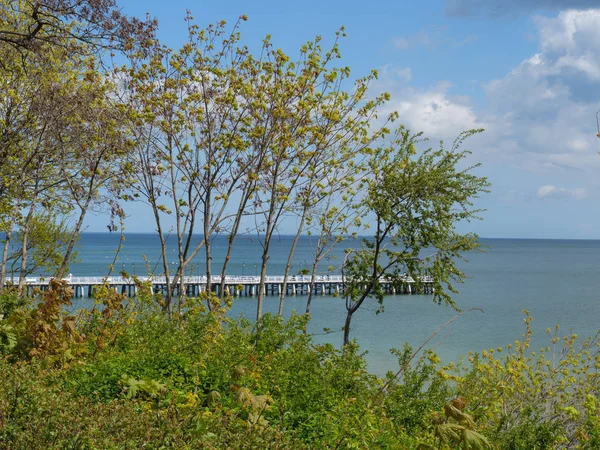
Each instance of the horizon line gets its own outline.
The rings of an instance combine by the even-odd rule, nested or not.
[[[544,240],[561,241],[559,240],[568,241],[598,241],[600,238],[562,237],[496,237],[478,236],[479,239],[496,240]],[[158,234],[156,231],[124,231],[122,235],[139,235]],[[120,235],[121,233],[117,232],[99,231],[83,231],[80,235],[87,234]],[[238,237],[252,237],[257,236],[254,234],[238,234]],[[284,237],[294,237],[296,234],[288,234],[282,233],[277,236]],[[227,233],[214,233],[214,236],[227,236]],[[301,237],[317,237],[317,235],[302,234]],[[370,237],[368,235],[357,235],[355,239]],[[194,234],[194,236],[201,236],[201,234]],[[353,238],[351,235],[347,237]]]

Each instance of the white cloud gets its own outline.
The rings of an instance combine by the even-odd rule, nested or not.
[[[600,158],[596,152],[600,148],[596,135],[595,113],[600,106],[600,9],[584,11],[565,10],[553,18],[537,17],[533,20],[538,29],[540,44],[539,52],[526,59],[503,78],[489,82],[485,87],[489,107],[486,116],[503,134],[493,136],[493,148],[505,147],[507,139],[511,143],[509,151],[500,156],[507,161],[511,160],[530,171],[576,170],[589,173],[600,171]]]
[[[551,185],[545,185],[538,188],[537,194],[539,198],[572,198],[578,200],[580,200],[587,197],[587,190],[584,188],[575,188],[571,189],[567,188],[561,188]]]
[[[428,27],[421,30],[414,34],[406,36],[397,37],[393,39],[393,43],[394,47],[400,50],[405,50],[416,47],[427,47],[437,45],[442,41],[441,33],[442,35],[446,29],[442,27]]]
[[[396,49],[405,50],[409,48],[410,48],[410,42],[408,38],[402,37],[398,37],[393,39],[393,44]]]
[[[510,189],[503,192],[502,192],[498,195],[498,199],[502,202],[511,202],[520,201],[524,200],[525,196],[523,192],[518,191],[514,189]]]
[[[539,198],[562,197],[577,199],[589,197],[588,192],[597,191],[600,168],[600,143],[596,135],[596,112],[600,107],[600,68],[596,76],[596,61],[600,62],[600,9],[585,12],[565,11],[552,18],[535,17],[533,22],[538,29],[539,49],[502,77],[484,84],[485,106],[479,110],[468,97],[452,95],[453,86],[446,82],[427,88],[416,88],[407,82],[411,79],[402,75],[402,70],[387,66],[380,73],[380,79],[375,85],[376,90],[390,92],[392,99],[385,112],[396,110],[400,113],[400,121],[415,132],[422,131],[431,139],[453,140],[462,130],[485,127],[486,132],[469,141],[468,146],[473,152],[474,160],[483,162],[486,168],[499,167],[519,182],[512,188],[529,192],[550,176],[558,186],[583,186],[574,190],[555,186],[538,191]],[[502,201],[514,198],[515,192],[502,197]]]
[[[467,96],[451,96],[448,91],[453,87],[449,82],[442,82],[430,89],[418,89],[411,86],[407,83],[412,78],[412,72],[407,68],[397,68],[388,65],[381,68],[379,79],[373,86],[375,92],[390,92],[391,100],[383,109],[382,117],[394,111],[399,112],[399,122],[405,125],[414,132],[422,132],[429,138],[436,139],[453,140],[463,131],[476,128],[484,128],[488,125],[481,121],[477,116]]]
[[[570,140],[568,144],[568,148],[574,152],[585,152],[591,149],[590,138],[586,139],[586,137],[578,137]]]
[[[600,10],[590,10],[584,11],[568,10],[560,13],[557,18],[537,17],[533,19],[539,30],[541,49],[548,63],[550,71],[554,74],[567,74],[571,71],[584,75],[594,81],[600,81],[600,62],[597,57],[600,52]]]
[[[432,137],[450,139],[455,137],[464,130],[483,127],[485,125],[479,121],[470,105],[451,98],[448,94],[448,86],[442,84],[432,89],[425,91],[413,91],[412,95],[392,105],[400,114],[400,120],[415,131],[422,131],[428,136]]]

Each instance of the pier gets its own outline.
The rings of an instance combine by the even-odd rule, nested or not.
[[[92,297],[95,287],[106,284],[118,291],[131,297],[137,295],[137,286],[133,279],[120,276],[106,277],[80,277],[70,276],[63,279],[73,288],[75,297]],[[405,276],[400,284],[383,283],[384,289],[388,295],[401,294],[433,294],[433,279],[428,276],[423,277],[418,284],[412,277]],[[260,276],[231,276],[227,275],[224,284],[226,293],[235,296],[256,296],[260,287]],[[313,288],[313,295],[339,295],[343,290],[344,281],[342,275],[323,275],[315,277]],[[295,275],[287,278],[286,295],[307,295],[312,281],[311,276]],[[206,291],[207,281],[207,276],[185,276],[183,285],[187,296],[197,296]],[[267,276],[263,288],[263,295],[280,295],[283,289],[284,276]],[[162,276],[145,276],[136,278],[141,282],[151,282],[155,293],[165,292],[167,284],[166,278]],[[26,277],[26,288],[30,292],[34,289],[47,290],[50,278],[36,277]],[[211,282],[212,290],[218,294],[221,284],[221,276],[211,276]],[[175,295],[181,295],[179,282],[175,289]],[[170,277],[170,281],[174,282],[174,277]]]

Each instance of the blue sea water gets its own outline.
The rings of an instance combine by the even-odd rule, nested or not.
[[[534,348],[548,344],[544,330],[560,323],[562,334],[572,330],[582,337],[595,334],[600,325],[600,241],[570,240],[481,239],[488,251],[471,253],[460,267],[471,277],[459,287],[460,293],[453,298],[460,309],[481,308],[483,312],[473,311],[462,316],[443,331],[430,344],[444,361],[454,361],[470,352],[503,346],[519,339],[524,331],[522,310],[527,309],[533,317]],[[389,351],[391,347],[400,348],[407,342],[416,348],[456,313],[452,308],[434,303],[429,295],[398,295],[385,298],[385,311],[377,315],[375,302],[366,303],[353,319],[351,334],[359,342],[372,371],[380,374],[397,368],[397,363]],[[119,244],[119,234],[85,233],[80,241],[79,262],[72,265],[71,270],[74,276],[105,275]],[[130,234],[126,236],[114,268],[139,275],[152,271],[161,272],[158,237],[152,234]],[[312,302],[310,332],[315,334],[315,340],[341,344],[342,333],[323,334],[323,328],[340,330],[345,318],[344,299],[318,295]],[[229,274],[257,275],[260,265],[261,246],[256,238],[241,235],[236,244]],[[292,237],[280,236],[273,242],[268,271],[272,275],[282,274]],[[294,258],[294,272],[310,265],[314,240],[303,236]],[[231,314],[255,317],[256,298],[239,296],[234,303]],[[287,296],[284,313],[288,316],[294,311],[304,312],[306,299],[302,296]],[[214,241],[214,270],[218,272],[225,250],[225,237],[216,237]],[[339,266],[344,246],[358,246],[359,242],[351,242],[339,248],[334,259],[322,263],[324,272],[329,265]],[[200,253],[189,270],[195,274],[204,272],[204,255]],[[278,305],[278,297],[266,297],[264,312],[276,312]],[[169,254],[175,262],[175,251],[170,249]]]

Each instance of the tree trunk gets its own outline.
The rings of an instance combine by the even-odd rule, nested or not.
[[[72,234],[70,239],[65,253],[61,264],[55,274],[55,278],[60,279],[64,278],[70,262],[75,244],[80,233],[81,228],[83,224],[84,219],[88,209],[91,202],[92,197],[91,193],[89,193],[83,206],[81,206],[80,213],[79,217]]]
[[[307,301],[306,308],[306,314],[310,313],[311,300],[312,300],[314,286],[315,284],[316,271],[320,260],[318,254],[318,252],[317,255],[314,260],[311,272],[311,279],[310,288],[309,288]],[[318,251],[319,253],[319,249],[317,245],[317,253]]]
[[[354,310],[350,309],[351,310],[347,310],[347,314],[344,327],[343,345],[345,346],[348,345],[349,341],[350,326]]]
[[[22,232],[22,249],[20,269],[19,278],[19,286],[18,288],[19,294],[22,294],[25,284],[26,269],[28,257],[28,252],[27,247],[30,228],[30,223],[33,216],[35,204],[37,197],[37,193],[32,197],[30,208],[28,212]]]
[[[274,201],[275,191],[275,187],[273,184],[272,189],[272,194],[271,203],[269,207],[269,214],[267,219],[266,228],[265,239],[263,247],[263,251],[261,267],[261,275],[258,289],[259,289],[257,301],[257,322],[259,321],[262,315],[262,309],[265,287],[267,264],[269,257],[269,250],[270,242],[275,225],[274,223],[275,211]]]
[[[270,237],[268,241],[265,242],[265,248],[263,252],[261,268],[261,272],[259,285],[258,290],[259,288],[257,303],[257,314],[256,316],[257,324],[262,316],[262,309],[265,287],[267,267],[267,263],[269,258],[268,244],[269,246]]]
[[[186,294],[185,267],[183,257],[181,254],[179,261],[179,267],[177,273],[175,277],[178,281],[179,288],[178,297],[178,314],[181,318],[182,312],[182,299]]]
[[[206,262],[206,275],[207,279],[206,283],[207,303],[208,309],[212,311],[212,305],[210,300],[212,295],[212,248],[211,243],[209,238],[205,234],[205,248]],[[205,221],[205,232],[209,229]]]
[[[240,226],[243,213],[244,212],[249,198],[254,186],[251,186],[243,192],[239,207],[235,217],[233,225],[228,238],[228,246],[226,255],[222,266],[221,275],[220,298],[224,299],[225,278],[232,253],[235,240]]]
[[[157,206],[156,198],[150,196],[149,201],[152,206],[154,216],[157,227],[156,231],[157,231],[159,237],[161,248],[161,255],[163,263],[163,269],[166,281],[166,292],[165,301],[162,307],[163,311],[169,312],[170,314],[171,308],[171,294],[169,274],[169,266],[167,256],[167,249],[166,242],[163,230],[161,224],[160,216],[159,211],[156,206]]]
[[[10,241],[12,237],[14,227],[17,217],[13,216],[10,221],[7,229],[5,235],[5,240],[3,248],[2,261],[0,269],[0,290],[1,292],[4,288],[6,281],[8,254],[10,245]],[[20,205],[17,205],[17,208],[20,208]]]
[[[289,253],[287,262],[284,274],[282,289],[280,293],[280,298],[278,311],[278,315],[282,316],[283,311],[284,299],[286,294],[288,278],[290,269],[291,269],[293,258],[298,241],[304,228],[305,219],[306,217],[307,209],[305,208],[302,215],[300,223]]]

